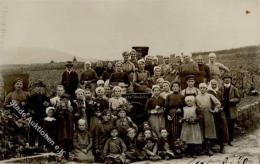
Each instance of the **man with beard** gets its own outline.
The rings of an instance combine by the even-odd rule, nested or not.
[[[46,92],[45,91],[46,87],[44,83],[41,81],[40,81],[36,83],[32,86],[34,87],[32,92],[33,92],[31,96],[29,97],[28,102],[28,109],[32,117],[32,120],[37,123],[41,127],[43,127],[44,118],[46,117],[46,112],[45,114],[46,106],[47,108],[50,104],[50,100],[49,97],[46,96]],[[30,127],[29,138],[29,145],[34,147],[36,142],[37,137],[38,139],[38,145],[39,147],[43,146],[43,138],[41,138],[40,134],[32,127]]]

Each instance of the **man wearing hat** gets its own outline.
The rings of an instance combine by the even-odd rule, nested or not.
[[[64,86],[66,93],[70,95],[72,100],[75,99],[75,90],[77,89],[79,82],[79,80],[78,75],[76,71],[74,71],[73,67],[73,63],[70,61],[68,61],[65,66],[66,66],[66,68],[62,75],[62,79],[61,84]]]
[[[199,93],[200,95],[200,91],[199,89],[195,87],[195,76],[191,74],[191,75],[186,76],[185,80],[186,78],[187,87],[181,91],[181,93],[184,97],[188,96],[192,96],[196,97]]]
[[[226,118],[227,118],[229,135],[229,140],[228,144],[231,146],[232,145],[231,142],[233,141],[234,127],[235,122],[238,116],[237,108],[236,106],[240,101],[240,97],[239,92],[237,88],[231,84],[232,78],[232,77],[229,73],[225,73],[223,77],[223,85],[222,89],[223,99],[223,108]]]
[[[46,89],[46,85],[41,81],[34,83],[33,86],[32,94],[28,99],[28,110],[32,117],[33,121],[37,122],[39,126],[43,127],[44,118],[46,117],[46,109],[49,105],[50,107],[50,101],[49,96],[48,98],[45,91]],[[38,137],[38,146],[40,147],[44,145],[43,139],[39,133],[32,127],[30,130],[29,137],[29,145],[31,146],[35,146],[36,140]]]

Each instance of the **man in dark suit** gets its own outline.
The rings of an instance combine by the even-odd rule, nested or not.
[[[71,100],[74,100],[75,98],[75,90],[77,89],[79,82],[78,75],[76,71],[74,71],[73,67],[73,63],[70,61],[68,61],[66,65],[64,66],[66,66],[66,70],[64,71],[62,75],[62,79],[61,83],[64,87],[65,88],[65,92],[70,95]]]
[[[228,144],[231,146],[232,146],[231,142],[233,141],[234,128],[235,120],[237,119],[238,115],[237,109],[236,106],[239,102],[240,101],[240,97],[239,92],[237,88],[231,84],[232,78],[230,74],[225,74],[223,77],[223,92],[222,90],[223,96],[223,102],[224,112],[227,118],[229,135],[229,140]]]

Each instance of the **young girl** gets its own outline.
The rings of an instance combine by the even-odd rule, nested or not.
[[[123,97],[122,96],[121,91],[122,91],[121,87],[117,86],[116,85],[113,89],[113,95],[109,100],[109,108],[114,116],[117,116],[117,114],[120,109],[121,108],[125,107],[128,103],[126,99]]]
[[[190,156],[191,154],[192,158],[195,154],[194,154],[196,146],[200,144],[202,144],[202,136],[200,127],[199,122],[199,118],[197,112],[198,114],[195,104],[195,97],[193,96],[189,96],[185,97],[185,102],[187,106],[186,105],[183,109],[183,116],[182,121],[183,121],[181,134],[180,138],[187,143],[186,155]]]
[[[73,110],[71,106],[69,106],[69,98],[67,95],[63,95],[62,97],[61,95],[61,99],[57,107],[56,111],[57,115],[58,129],[58,143],[60,147],[64,148],[65,152],[64,157],[68,159],[69,155],[70,150],[71,151],[73,144],[72,145],[73,133],[73,129],[74,125],[73,120],[73,113],[72,115]]]
[[[124,139],[125,135],[126,137],[127,131],[130,127],[135,129],[137,132],[138,128],[137,126],[131,119],[131,118],[126,115],[126,111],[124,109],[120,109],[120,111],[118,113],[118,118],[115,123],[117,128],[119,132],[119,136],[123,137]]]
[[[165,105],[166,111],[167,120],[166,121],[167,130],[169,131],[169,136],[170,136],[172,141],[173,141],[180,137],[181,128],[181,124],[179,122],[184,104],[184,98],[180,93],[180,85],[178,82],[174,82],[172,85],[172,89],[173,93],[172,93],[166,97]]]
[[[165,128],[165,119],[164,110],[165,100],[161,97],[160,96],[160,88],[158,85],[154,85],[152,88],[152,90],[153,96],[147,100],[145,108],[149,115],[148,120],[152,128],[157,134],[157,136],[160,136],[160,129]]]
[[[113,128],[110,133],[110,135],[111,137],[107,140],[103,150],[103,153],[105,157],[105,163],[125,163],[126,159],[125,157],[125,153],[127,149],[127,148],[124,142],[121,138],[118,137],[118,130],[115,128]]]
[[[200,83],[199,86],[201,93],[196,98],[196,100],[199,111],[203,117],[202,118],[201,123],[201,127],[203,134],[204,139],[205,141],[206,151],[208,155],[213,155],[213,151],[211,149],[211,144],[212,140],[216,140],[217,139],[216,128],[215,129],[214,115],[212,115],[220,110],[221,104],[216,97],[212,95],[207,93],[207,85],[204,83]]]
[[[144,133],[144,145],[143,150],[145,151],[146,155],[149,160],[156,161],[161,159],[161,157],[157,155],[158,151],[158,143],[157,143],[158,141],[152,137],[152,133],[151,130],[145,130]]]
[[[78,127],[75,133],[74,132],[73,140],[74,152],[73,150],[74,158],[75,159],[81,162],[90,160],[89,151],[91,150],[92,144],[92,139],[90,134],[87,128],[86,124],[87,124],[86,120],[83,119],[79,119],[78,122]]]
[[[54,107],[47,107],[46,110],[47,117],[44,118],[43,127],[43,128],[50,138],[56,143],[57,139],[57,121],[55,117],[54,119],[54,115],[55,109]],[[47,143],[45,145],[49,151],[52,150],[54,145],[51,145]]]

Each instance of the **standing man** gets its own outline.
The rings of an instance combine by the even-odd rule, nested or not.
[[[237,88],[231,84],[232,77],[228,74],[224,74],[223,79],[223,92],[222,90],[223,96],[223,109],[225,114],[227,118],[228,127],[229,135],[229,140],[228,144],[231,146],[232,146],[231,142],[233,141],[234,127],[235,122],[238,116],[238,114],[236,106],[240,101],[240,96]]]
[[[210,71],[209,67],[205,64],[204,65],[203,59],[201,55],[200,55],[196,57],[196,61],[198,65],[200,73],[199,75],[201,76],[197,79],[197,83],[199,84],[205,82],[203,83],[208,83],[210,80]]]
[[[62,75],[62,79],[61,83],[64,87],[65,88],[65,92],[70,95],[71,100],[74,100],[75,98],[75,90],[77,89],[79,82],[78,76],[77,72],[73,69],[73,63],[70,61],[68,61],[66,65],[64,66],[66,66],[66,70],[64,71]]]

